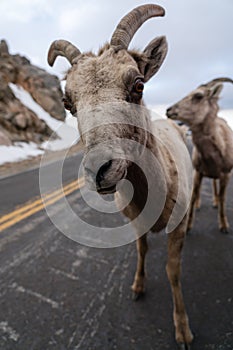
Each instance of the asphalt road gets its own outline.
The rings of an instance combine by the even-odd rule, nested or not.
[[[0,233],[0,350],[132,350],[172,350],[176,348],[172,318],[172,303],[170,289],[165,272],[166,256],[166,233],[149,235],[149,249],[147,262],[147,292],[144,298],[136,302],[131,299],[130,287],[135,272],[136,254],[135,243],[112,249],[100,249],[83,246],[69,239],[59,232],[47,216],[44,209],[10,227]],[[233,350],[233,183],[232,178],[228,190],[227,211],[231,229],[230,234],[224,235],[218,231],[216,210],[211,207],[211,192],[210,181],[204,180],[202,192],[202,206],[196,217],[195,225],[192,231],[187,237],[183,255],[183,270],[182,281],[185,300],[192,330],[196,334],[192,350]],[[38,170],[34,170],[0,180],[0,191],[1,215],[8,213],[16,207],[39,196],[38,177]],[[68,198],[70,205],[94,225],[104,225],[108,226],[122,222],[121,216],[100,215],[88,209],[82,199],[79,191],[73,191]],[[65,162],[64,183],[69,182],[77,176],[77,166],[81,159],[81,155],[69,159]],[[53,206],[56,213],[63,212],[58,202]]]
[[[5,214],[9,212],[13,209],[24,204],[24,203],[34,199],[40,196],[39,181],[39,172],[38,167],[12,176],[8,176],[4,178],[0,178],[0,216]],[[82,153],[78,153],[77,155],[65,158],[64,163],[62,174],[62,178],[64,184],[71,181],[76,178],[77,178],[79,165],[81,161],[82,157]],[[48,173],[52,174],[56,165],[61,163],[61,161],[57,162],[52,162],[46,166]],[[51,177],[50,189],[53,190],[54,188],[52,175]]]

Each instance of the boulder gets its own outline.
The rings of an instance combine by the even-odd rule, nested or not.
[[[0,144],[3,144],[22,141],[24,142],[28,142],[32,141],[38,143],[48,140],[51,136],[56,137],[56,133],[53,132],[45,122],[45,121],[39,118],[34,112],[24,105],[23,105],[19,99],[17,99],[13,92],[6,82],[1,78],[1,72],[0,74],[0,129],[5,136],[0,138]]]
[[[12,145],[11,139],[9,137],[8,133],[4,131],[4,129],[0,127],[0,145],[8,146]]]
[[[13,119],[13,124],[20,129],[24,130],[25,128],[26,130],[27,124],[27,117],[26,115],[22,113],[19,113],[15,115]]]

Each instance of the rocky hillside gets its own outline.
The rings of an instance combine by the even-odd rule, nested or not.
[[[58,78],[42,69],[32,65],[28,59],[19,55],[10,55],[8,46],[5,40],[0,41],[0,145],[9,145],[20,141],[27,142],[31,141],[40,143],[48,139],[53,133],[45,121],[41,120],[36,114],[22,103],[14,94],[9,84],[12,83],[25,89],[40,106],[54,118],[61,120],[65,120],[65,112],[62,101],[62,92]]]

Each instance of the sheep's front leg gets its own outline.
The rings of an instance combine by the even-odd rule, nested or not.
[[[200,191],[201,183],[203,176],[202,174],[197,171],[195,171],[194,176],[194,184],[191,201],[190,206],[189,217],[187,229],[188,231],[192,228],[194,217],[194,206],[198,198],[199,195],[200,197]]]
[[[214,179],[213,182],[213,206],[214,208],[218,208],[219,201],[218,194],[218,186],[217,186],[218,184],[216,179]]]
[[[226,188],[230,178],[229,174],[225,174],[220,177],[219,192],[219,227],[220,231],[224,233],[228,233],[229,229],[229,226],[226,214],[225,204],[226,198]]]
[[[133,298],[136,300],[144,293],[145,289],[145,259],[146,253],[148,249],[147,238],[147,234],[144,234],[144,235],[137,239],[137,267],[134,280],[132,287],[133,293]]]
[[[173,316],[176,336],[176,340],[180,347],[180,349],[189,349],[189,344],[193,341],[193,336],[189,326],[188,316],[187,316],[184,303],[182,294],[180,278],[181,270],[181,253],[184,240],[186,226],[180,224],[180,228],[178,228],[174,231],[169,234],[168,239],[168,259],[166,269],[172,292],[174,309],[173,310]]]
[[[201,205],[201,193],[200,195],[201,189],[201,184],[200,182],[199,188],[197,190],[195,204],[195,209],[200,209]]]

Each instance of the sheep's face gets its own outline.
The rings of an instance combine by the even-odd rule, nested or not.
[[[127,175],[128,168],[134,160],[134,156],[138,157],[142,150],[137,145],[145,146],[147,134],[148,117],[142,106],[142,96],[144,84],[158,71],[167,53],[167,43],[165,37],[158,37],[152,40],[141,53],[127,50],[134,35],[143,23],[153,17],[161,17],[165,15],[165,10],[160,6],[153,3],[136,7],[121,19],[112,35],[110,42],[101,50],[97,56],[91,53],[83,54],[76,46],[65,40],[56,40],[51,44],[48,54],[48,62],[52,67],[57,56],[63,56],[67,58],[72,66],[67,75],[65,106],[78,118],[78,126],[85,150],[84,163],[84,171],[87,182],[92,189],[102,193],[114,192],[119,181]]]
[[[116,51],[108,47],[97,56],[90,54],[83,54],[68,72],[65,91],[65,105],[77,118],[79,131],[84,145],[85,152],[84,165],[86,181],[90,188],[101,193],[108,193],[116,191],[116,184],[127,175],[127,169],[132,163],[134,154],[137,158],[146,142],[146,134],[143,130],[147,130],[148,118],[142,100],[144,84],[158,69],[151,71],[145,55],[125,50]],[[136,143],[142,146],[141,150],[135,148]],[[161,54],[157,63],[161,65]],[[126,140],[137,141],[133,144]],[[147,74],[145,74],[145,67],[147,63]]]
[[[191,127],[195,125],[202,124],[207,116],[211,114],[210,112],[216,104],[217,100],[222,89],[222,85],[217,84],[219,85],[209,88],[205,86],[201,86],[192,92],[187,96],[169,108],[167,110],[167,114],[168,118],[175,120],[179,120]]]
[[[141,105],[144,81],[144,76],[141,74],[135,61],[126,51],[121,51],[115,54],[113,50],[107,50],[99,56],[83,55],[79,60],[77,64],[72,67],[68,74],[66,88],[66,100],[69,101],[71,110],[77,117],[79,131],[84,145],[85,152],[84,165],[86,181],[90,188],[103,193],[115,192],[117,182],[125,177],[127,173],[127,168],[130,163],[127,159],[126,153],[127,151],[123,146],[121,140],[130,139],[134,137],[134,132],[132,114],[128,115],[125,110],[129,101],[135,104]],[[135,113],[134,118],[140,118]],[[121,123],[124,119],[124,125]]]
[[[82,127],[81,115],[83,112],[109,102],[120,102],[125,101],[140,104],[143,90],[144,78],[135,61],[127,51],[123,50],[115,53],[113,49],[110,49],[103,52],[101,55],[97,56],[90,54],[83,54],[79,59],[77,64],[73,65],[69,72],[68,71],[66,86],[66,96],[65,98],[70,105],[71,110],[76,111],[78,117],[80,130]]]

